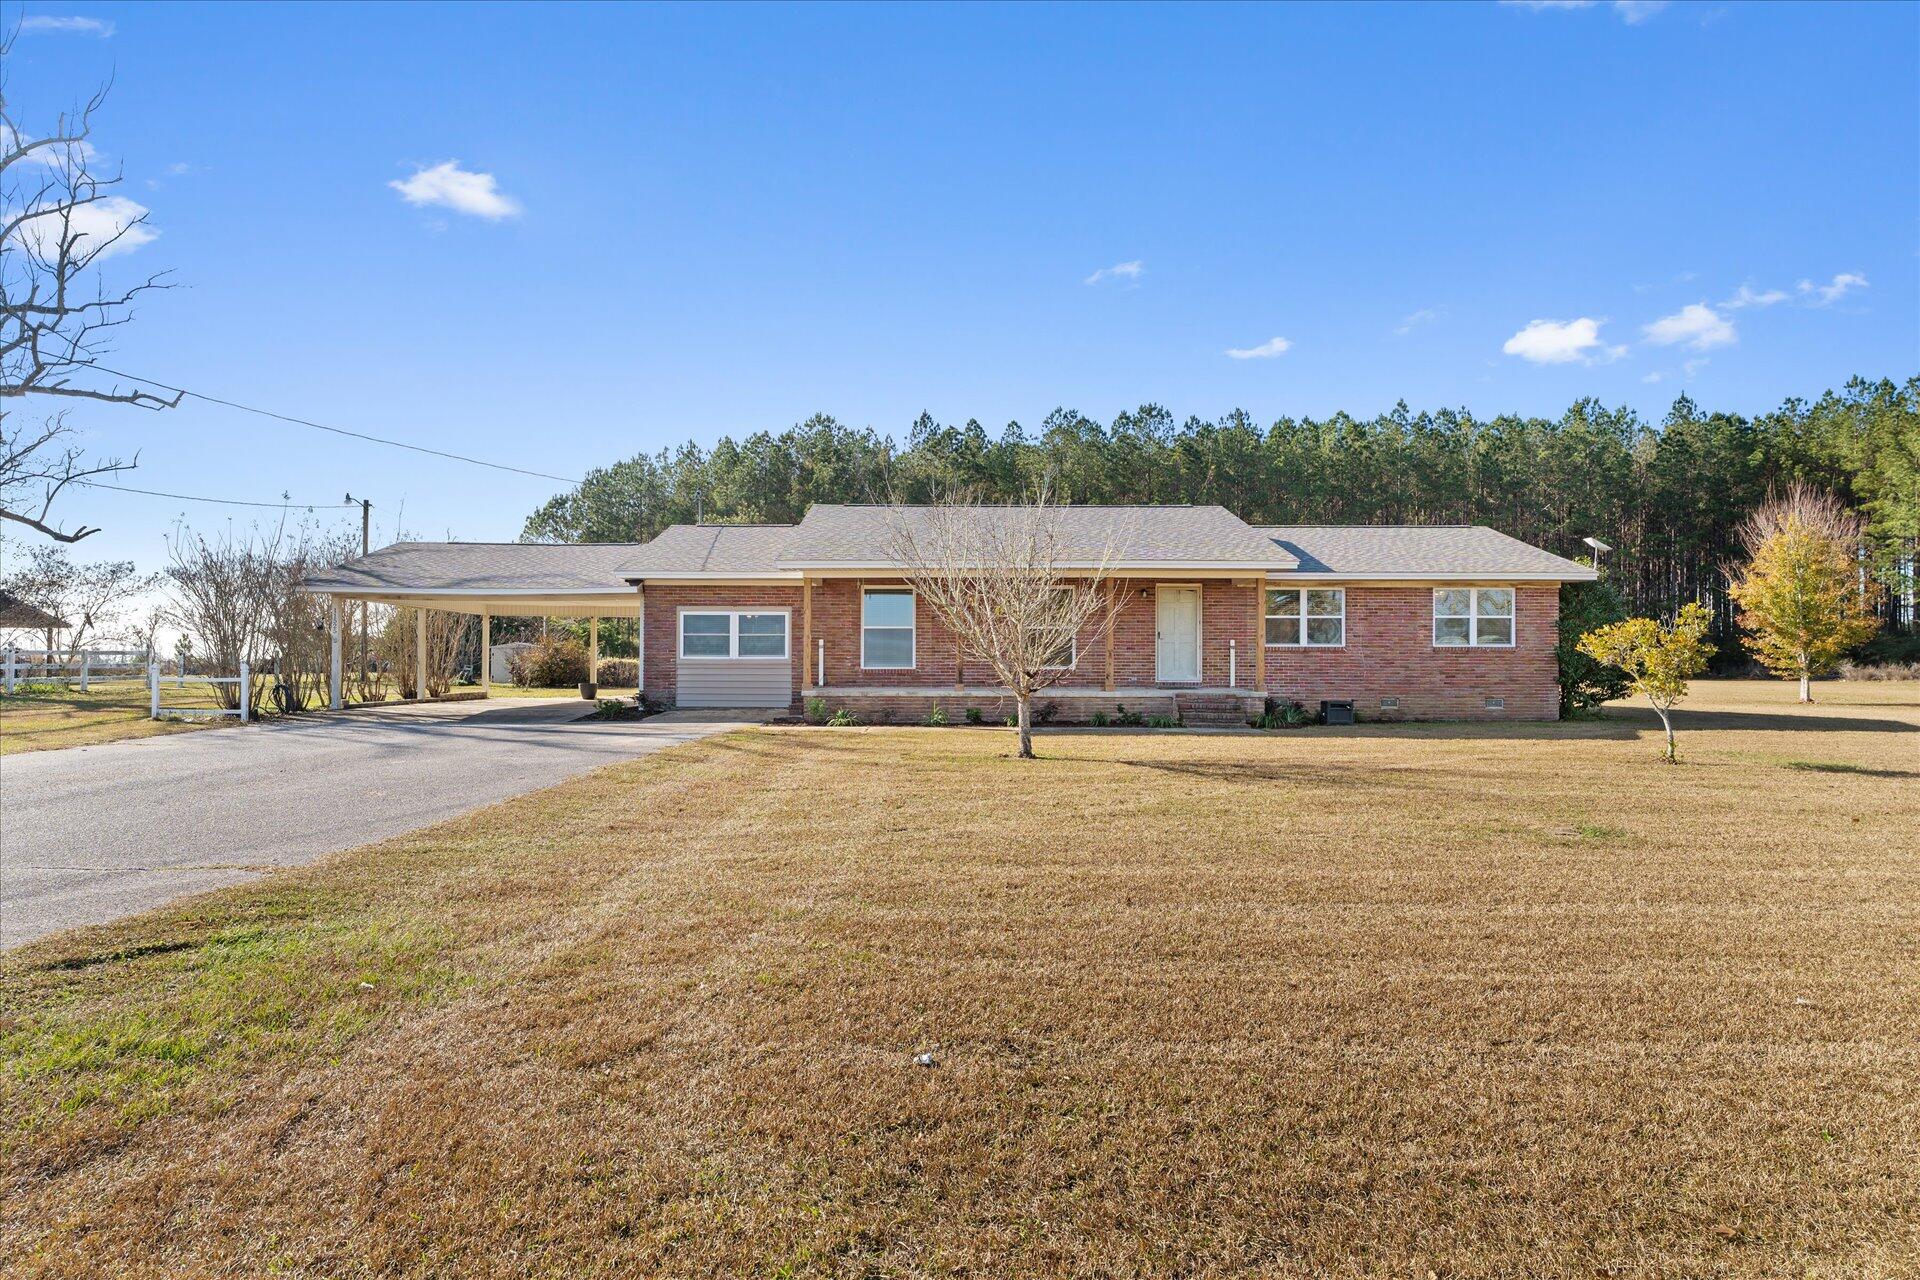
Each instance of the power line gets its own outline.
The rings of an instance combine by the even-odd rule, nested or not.
[[[582,484],[581,480],[508,465],[331,426],[209,395],[93,363],[91,367],[103,372],[211,403],[293,424],[339,435],[492,469],[556,481],[574,486]]]
[[[246,507],[307,510],[350,506],[359,504],[332,503],[265,502],[198,496],[117,485],[91,480],[78,479],[70,482],[89,487],[187,501]]]

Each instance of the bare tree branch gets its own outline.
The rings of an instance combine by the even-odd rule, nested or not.
[[[42,134],[28,133],[8,93],[6,71],[16,30],[0,34],[0,404],[31,395],[159,409],[175,408],[182,398],[116,382],[99,383],[95,364],[110,351],[111,333],[134,317],[133,304],[143,293],[169,287],[164,272],[131,284],[109,287],[97,268],[106,257],[150,240],[145,209],[113,193],[122,175],[96,172],[91,136],[94,117],[109,92],[105,86]],[[132,468],[138,460],[87,459],[60,413],[31,428],[20,425],[18,414],[0,411],[0,519],[23,525],[62,543],[74,543],[98,530],[83,524],[67,532],[51,516],[52,506],[69,484]]]
[[[1067,536],[1062,513],[1043,484],[1023,505],[993,506],[960,492],[929,506],[890,505],[886,510],[893,559],[904,566],[906,580],[955,635],[962,652],[985,661],[1016,701],[1020,757],[1032,758],[1032,697],[1072,675],[1079,656],[1077,640],[1096,621],[1109,644],[1120,601],[1107,584],[1112,541],[1080,546]]]

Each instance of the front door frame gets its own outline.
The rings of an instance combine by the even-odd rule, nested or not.
[[[1201,583],[1156,583],[1155,594],[1155,679],[1158,684],[1201,684],[1203,669],[1202,648],[1204,605],[1204,592]],[[1163,665],[1161,635],[1163,627],[1161,608],[1164,597],[1167,592],[1191,593],[1194,602],[1193,621],[1193,666],[1191,676],[1169,674]]]

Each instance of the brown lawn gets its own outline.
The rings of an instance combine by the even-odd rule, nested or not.
[[[235,721],[219,717],[157,721],[150,718],[151,692],[144,679],[93,680],[88,691],[51,684],[26,684],[15,695],[0,695],[0,754],[88,745],[159,735]],[[162,682],[162,707],[204,708],[216,705],[206,685],[173,686]]]
[[[121,924],[45,941],[0,961],[0,1269],[13,1275],[578,1276],[1895,1276],[1915,1273],[1920,1229],[1920,684],[1825,685],[1809,710],[1780,685],[1701,685],[1681,723],[1682,767],[1661,765],[1647,713],[1554,727],[1411,726],[1248,735],[1049,733],[1033,764],[1009,760],[1006,731],[793,728],[746,731],[611,769],[425,832]]]

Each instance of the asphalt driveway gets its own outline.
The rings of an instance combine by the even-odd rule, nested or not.
[[[339,714],[0,758],[0,948],[65,928],[106,921],[343,849],[394,836],[612,763],[713,734],[755,718],[750,714],[678,712],[638,722],[579,721],[587,706],[571,699],[429,704]]]

